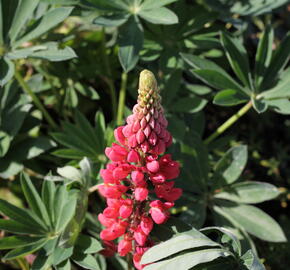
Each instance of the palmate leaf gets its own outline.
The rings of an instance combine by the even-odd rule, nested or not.
[[[5,57],[0,57],[0,87],[2,87],[9,81],[10,81],[14,74],[15,68],[14,63],[8,58],[4,56]]]

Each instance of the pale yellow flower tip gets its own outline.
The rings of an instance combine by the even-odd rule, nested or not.
[[[157,83],[156,79],[154,75],[151,71],[145,69],[140,73],[139,84],[139,89],[144,91],[151,91],[149,90],[157,91]]]

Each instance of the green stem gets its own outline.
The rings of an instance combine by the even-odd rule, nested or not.
[[[103,58],[104,66],[107,76],[108,77],[106,81],[108,85],[109,89],[109,93],[111,97],[112,104],[112,108],[113,120],[116,120],[116,113],[117,105],[116,90],[114,84],[112,80],[112,74],[108,58],[106,51],[106,39],[105,30],[106,29],[102,28],[102,35],[101,44],[102,54]]]
[[[15,77],[22,88],[32,99],[37,108],[42,112],[45,118],[50,125],[55,129],[59,128],[58,127],[56,123],[49,114],[39,99],[35,94],[30,87],[24,80],[22,76],[17,69],[16,71],[15,69]]]
[[[206,144],[208,144],[211,142],[217,137],[224,132],[231,126],[252,107],[252,102],[250,101],[244,106],[236,113],[232,116],[225,122],[219,127],[217,129],[214,133],[204,140],[205,145]]]
[[[26,259],[21,258],[17,258],[16,260],[18,264],[21,269],[22,270],[29,270],[29,266],[28,266],[26,261],[24,260]]]
[[[126,96],[127,78],[127,73],[125,72],[122,73],[121,82],[121,87],[119,97],[118,109],[117,116],[117,125],[121,125],[123,122],[123,118],[125,103]]]

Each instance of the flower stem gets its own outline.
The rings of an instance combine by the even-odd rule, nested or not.
[[[56,123],[49,114],[39,99],[32,90],[28,84],[27,84],[18,70],[15,70],[15,77],[22,88],[32,99],[37,108],[42,112],[44,117],[51,126],[55,129],[58,127]]]
[[[102,56],[104,64],[105,71],[107,76],[105,81],[108,85],[109,91],[110,97],[111,95],[112,107],[112,112],[114,122],[116,120],[116,116],[117,102],[116,93],[114,84],[112,80],[112,74],[108,58],[106,51],[106,36],[104,28],[103,27],[102,32],[101,46],[102,52]]]
[[[209,144],[211,142],[221,134],[224,132],[231,126],[241,117],[248,111],[249,111],[252,106],[252,102],[250,100],[246,105],[241,108],[238,112],[233,115],[226,121],[220,126],[218,127],[216,131],[207,138],[204,141],[205,144]]]
[[[117,118],[117,125],[121,125],[123,121],[124,110],[125,104],[126,95],[127,79],[127,73],[125,72],[122,73],[121,82],[121,87],[119,97],[118,109]]]

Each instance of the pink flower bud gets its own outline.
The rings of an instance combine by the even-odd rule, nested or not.
[[[135,150],[131,150],[128,155],[127,158],[127,160],[128,162],[137,163],[140,161],[140,157],[139,153]]]
[[[144,139],[145,141],[145,136],[144,132],[140,129],[137,133],[136,135],[136,139],[138,143],[139,144],[143,143]]]
[[[134,233],[134,238],[139,245],[142,246],[146,243],[147,237],[146,233],[145,235],[144,233],[140,227],[138,227]]]
[[[124,127],[125,126],[121,126],[117,128],[114,131],[114,136],[115,138],[120,144],[125,145],[126,143],[126,139],[122,131]]]
[[[151,232],[153,228],[153,222],[151,218],[149,217],[143,216],[141,220],[140,226],[142,230],[145,233],[143,234],[149,235],[150,231]]]
[[[132,241],[130,240],[126,240],[124,239],[120,241],[118,245],[118,253],[121,255],[119,256],[124,256],[128,254],[132,249]]]
[[[119,210],[118,208],[108,207],[103,211],[103,215],[108,218],[117,218],[119,214]]]
[[[135,190],[135,199],[138,201],[142,201],[146,200],[149,192],[147,188],[141,187],[137,187]]]
[[[159,162],[155,160],[155,161],[148,162],[146,165],[146,168],[152,173],[157,173],[159,169]]]
[[[103,226],[107,227],[111,227],[116,221],[116,219],[107,218],[104,214],[100,213],[98,216],[98,219]]]
[[[146,186],[146,183],[144,179],[144,174],[142,172],[138,171],[133,171],[131,174],[131,176],[132,180],[137,187],[142,187]]]

